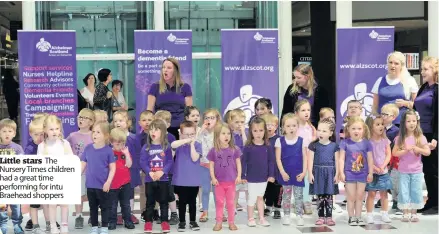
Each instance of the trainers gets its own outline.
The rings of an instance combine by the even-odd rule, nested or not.
[[[17,234],[24,234],[24,232],[21,226],[17,224],[15,224],[13,230],[14,228],[14,233]]]
[[[279,210],[275,210],[274,213],[273,219],[281,219],[281,214]]]
[[[34,227],[33,229],[33,224],[31,219],[29,220],[28,220],[25,226],[25,230],[28,231],[33,231]]]
[[[75,219],[75,229],[83,229],[84,221],[84,219],[81,215],[79,216]]]
[[[146,222],[146,210],[142,211],[140,219],[142,222]]]
[[[282,224],[288,226],[291,224],[291,219],[289,215],[285,215],[282,220]]]
[[[270,225],[270,223],[265,219],[260,219],[259,221],[259,225],[265,227],[271,226]]]
[[[189,226],[192,231],[199,231],[200,230],[200,226],[196,223],[198,222],[192,221]]]
[[[403,215],[402,209],[401,211],[398,207],[395,211],[395,215]]]
[[[350,226],[357,226],[358,225],[354,217],[349,217],[348,224]]]
[[[98,227],[92,227],[90,231],[90,234],[98,234]]]
[[[363,202],[362,206],[362,210],[363,212],[367,210],[366,207],[365,203]]]
[[[382,221],[386,223],[391,223],[391,218],[390,220],[389,216],[387,212],[382,212]]]
[[[298,216],[297,219],[297,224],[295,225],[300,226],[304,226],[304,220],[302,216]]]
[[[271,210],[269,209],[264,209],[264,216],[270,216],[271,214]]]
[[[250,227],[256,227],[256,223],[255,219],[251,218],[253,219],[249,219],[248,222],[248,224],[246,224]]]
[[[377,208],[381,208],[381,200],[378,200],[374,207]]]
[[[343,211],[343,210],[337,203],[333,203],[333,211],[335,211],[337,213],[342,213]]]
[[[169,233],[170,231],[170,226],[168,222],[162,222],[161,224],[162,232],[165,233]]]
[[[60,230],[56,227],[51,227],[50,232],[52,234],[59,234],[60,232]]]
[[[39,226],[37,228],[36,226],[33,230],[32,228],[32,234],[45,234],[45,233]]]
[[[364,226],[365,224],[363,220],[362,221],[361,217],[357,217],[359,218],[356,218],[357,225],[360,226]]]
[[[116,224],[119,225],[123,225],[124,221],[123,222],[123,218],[121,214],[119,214],[118,213],[117,218]]]
[[[152,222],[146,222],[144,225],[144,233],[152,233],[152,229],[153,225]]]
[[[135,216],[133,215],[135,214],[131,214],[131,220],[133,224],[139,224],[139,219]]]
[[[110,223],[108,223],[108,230],[116,230],[117,226],[116,223],[112,222]]]
[[[130,222],[125,222],[124,225],[125,228],[130,229],[134,229],[135,227],[134,223]]]
[[[308,215],[311,215],[313,213],[312,208],[312,204],[309,202],[305,202],[304,205],[304,213]]]
[[[367,216],[367,223],[369,224],[373,224],[374,222],[374,218],[372,213],[368,213]]]
[[[172,225],[177,225],[179,222],[179,218],[176,212],[172,212],[171,215],[171,219],[170,217],[169,224]]]
[[[177,227],[178,232],[185,232],[186,224],[185,222],[180,222],[178,225],[178,229]]]
[[[102,234],[108,234],[109,232],[108,227],[102,227],[99,233]]]

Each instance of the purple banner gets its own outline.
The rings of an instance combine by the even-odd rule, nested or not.
[[[246,124],[254,114],[255,116],[254,103],[261,97],[269,98],[272,102],[273,106],[273,113],[277,114],[279,92],[278,77],[278,30],[272,29],[265,30],[263,29],[254,29],[249,30],[221,30],[222,60],[222,110],[224,115],[229,110],[240,108],[246,113]]]
[[[163,60],[169,57],[172,57],[178,60],[180,64],[180,71],[182,80],[187,83],[192,87],[192,31],[188,30],[174,30],[160,31],[136,30],[134,38],[135,40],[135,66],[136,102],[136,118],[139,119],[140,113],[147,109],[147,97],[151,85],[159,80]]]
[[[347,103],[351,100],[359,100],[363,107],[362,114],[363,119],[371,113],[373,102],[373,95],[371,91],[374,84],[378,78],[387,74],[387,55],[392,52],[394,48],[394,27],[372,27],[370,28],[355,28],[337,29],[337,91],[336,89],[337,99],[336,106],[337,133],[342,126],[343,120],[347,112]]]
[[[23,145],[27,144],[29,138],[28,127],[35,113],[42,112],[57,115],[63,122],[64,137],[72,132],[77,130],[77,114],[78,116],[77,97],[76,62],[76,40],[75,31],[18,31],[18,49],[20,61],[19,64],[20,89],[21,141]]]

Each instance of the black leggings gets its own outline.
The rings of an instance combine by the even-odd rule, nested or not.
[[[318,216],[321,217],[325,217],[329,218],[332,217],[332,213],[333,205],[332,195],[324,194],[320,195],[316,195],[318,196],[317,204]]]
[[[276,208],[281,208],[282,202],[282,185],[278,184],[276,180],[274,183],[270,182],[267,183],[267,187],[264,196],[265,203],[267,207],[271,207],[273,206]]]
[[[175,192],[179,197],[179,204],[178,208],[179,214],[179,221],[185,224],[186,209],[186,205],[189,205],[189,214],[190,222],[195,222],[196,218],[196,201],[199,189],[199,187],[179,186],[174,186],[174,190]]]

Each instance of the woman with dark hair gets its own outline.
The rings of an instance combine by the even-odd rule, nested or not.
[[[319,120],[319,115],[320,109],[329,105],[327,92],[323,88],[319,86],[315,80],[314,73],[311,66],[307,64],[300,64],[294,68],[293,73],[293,78],[292,83],[287,89],[285,93],[284,98],[282,113],[282,117],[288,113],[294,113],[294,107],[297,102],[303,99],[307,99],[311,106],[311,114],[310,119],[312,124],[316,127]]]
[[[98,79],[100,82],[96,87],[95,93],[93,98],[94,106],[95,109],[100,109],[106,111],[108,115],[108,119],[111,120],[112,114],[112,104],[111,100],[113,95],[112,96],[112,92],[108,89],[107,85],[112,81],[112,77],[111,70],[106,68],[104,68],[98,71]]]
[[[13,73],[11,69],[6,69],[5,71],[3,83],[3,93],[4,93],[10,119],[16,121],[18,116],[19,93],[18,91],[19,87],[19,83],[14,79]]]
[[[160,80],[152,85],[149,89],[147,110],[154,111],[165,110],[170,112],[172,116],[171,125],[168,129],[168,132],[172,133],[178,141],[179,137],[178,131],[180,123],[184,120],[184,110],[186,106],[190,106],[193,104],[191,87],[181,79],[181,78],[179,61],[173,58],[168,58],[163,61],[160,77]]]
[[[85,87],[80,91],[82,96],[83,96],[89,106],[90,107],[92,108],[94,104],[93,101],[94,96],[95,92],[96,78],[94,74],[90,73],[88,73],[83,80]]]
[[[120,110],[128,110],[128,106],[127,105],[123,94],[121,91],[121,90],[123,87],[123,82],[119,80],[115,80],[113,81],[112,82],[112,87],[113,99],[113,103],[112,108],[114,112]]]
[[[420,124],[424,135],[429,143],[431,154],[429,157],[422,157],[424,177],[428,194],[428,199],[423,209],[417,211],[423,213],[423,215],[429,215],[438,214],[438,151],[437,147],[438,131],[438,80],[439,58],[425,57],[422,62],[421,74],[424,82],[418,92],[414,102],[414,109],[419,112],[420,120]]]

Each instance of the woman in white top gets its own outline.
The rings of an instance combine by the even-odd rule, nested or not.
[[[93,99],[95,92],[96,78],[94,74],[90,73],[88,74],[87,74],[83,80],[83,81],[86,86],[80,91],[82,96],[83,96],[86,101],[90,106],[91,107],[93,107],[94,103],[93,104]]]
[[[411,76],[406,67],[406,57],[400,52],[396,51],[388,55],[387,59],[388,71],[387,75],[379,78],[375,83],[372,89],[373,97],[373,102],[372,113],[378,113],[382,106],[388,103],[394,103],[400,108],[400,113],[393,123],[399,125],[400,117],[408,109],[413,109],[413,102],[416,97],[418,90],[418,86],[414,78]]]
[[[114,80],[112,83],[113,101],[113,111],[124,110],[128,110],[128,107],[125,100],[121,90],[123,86],[123,82],[119,80]]]

